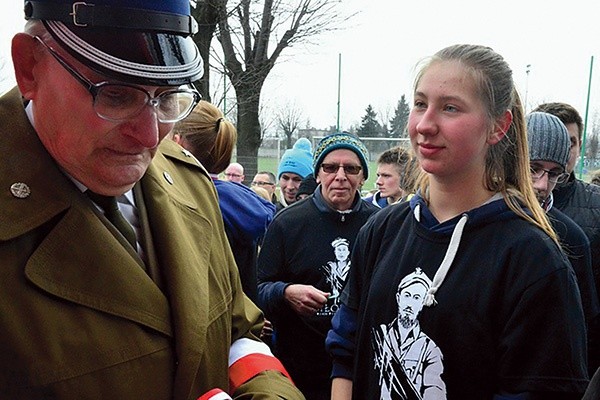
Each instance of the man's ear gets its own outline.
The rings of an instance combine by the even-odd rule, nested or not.
[[[37,47],[37,42],[35,38],[25,33],[18,33],[13,38],[11,51],[15,74],[16,81],[22,95],[27,99],[33,99],[35,95],[37,85],[34,70],[40,58]]]
[[[491,145],[494,145],[500,141],[504,137],[510,126],[513,118],[511,110],[506,110],[504,114],[497,120],[495,124],[492,132],[488,138],[487,143]]]

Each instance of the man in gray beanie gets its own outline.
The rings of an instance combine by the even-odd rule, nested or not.
[[[565,170],[569,156],[570,140],[565,126],[558,118],[550,114],[541,112],[533,112],[527,116],[527,126],[531,172],[535,193],[543,208],[547,210],[551,208],[552,198],[552,191],[558,182],[563,182],[569,177]]]
[[[552,191],[558,183],[563,182],[569,177],[565,170],[569,159],[570,139],[567,129],[560,119],[553,115],[542,112],[533,112],[526,117],[529,147],[530,165],[533,186],[537,197],[545,211],[561,243],[567,250],[567,254],[577,278],[588,329],[588,356],[590,360],[598,358],[598,348],[597,344],[600,339],[600,333],[597,320],[600,312],[600,307],[592,270],[590,246],[587,237],[582,229],[566,215],[553,206],[553,200]]]

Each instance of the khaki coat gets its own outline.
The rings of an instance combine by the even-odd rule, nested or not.
[[[242,337],[255,339],[262,322],[262,314],[244,295],[223,227],[214,187],[206,171],[185,151],[173,142],[165,140],[135,192],[141,216],[142,244],[146,247],[149,260],[146,266],[83,194],[61,171],[42,145],[26,116],[19,92],[15,88],[0,99],[0,229],[0,399],[195,399],[213,387],[228,388],[228,357],[230,343]],[[303,398],[282,374],[270,371],[261,374],[239,389],[238,398],[277,398],[276,392],[284,398]]]

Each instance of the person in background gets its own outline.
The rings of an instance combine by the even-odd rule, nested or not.
[[[276,194],[275,195],[276,189],[276,177],[272,172],[268,171],[259,171],[254,177],[251,183],[251,187],[259,187],[264,188],[268,192],[272,202],[275,204],[278,202]]]
[[[314,155],[314,174],[319,185],[309,197],[279,211],[266,233],[258,260],[259,305],[273,325],[276,333],[274,349],[307,399],[329,399],[331,361],[324,347],[325,336],[330,327],[330,321],[339,306],[339,292],[344,285],[350,268],[350,254],[357,232],[377,208],[361,199],[358,190],[359,186],[368,176],[367,151],[364,145],[358,138],[346,133],[335,133],[324,138],[319,142]]]
[[[238,183],[243,183],[245,178],[243,166],[239,163],[235,162],[228,165],[224,172],[225,180]]]
[[[558,102],[551,102],[538,105],[534,111],[546,112],[559,118],[565,126],[569,134],[571,146],[566,171],[570,175],[565,182],[557,184],[553,192],[553,207],[561,211],[569,217],[583,229],[589,239],[592,259],[592,268],[597,292],[600,294],[600,187],[577,179],[575,170],[578,162],[581,150],[583,129],[583,121],[578,111],[569,104]],[[600,368],[600,352],[591,351],[592,357],[588,360],[590,371]],[[593,341],[590,345],[600,350],[600,344]],[[600,329],[600,327],[591,329]]]
[[[596,170],[591,174],[591,178],[590,183],[596,185],[600,185],[600,170]]]
[[[190,13],[190,1],[108,0],[72,4],[57,0],[25,1],[26,29],[12,38],[12,61],[18,86],[0,98],[0,146],[5,153],[0,164],[0,268],[2,275],[0,282],[0,399],[139,399],[174,400],[195,399],[216,388],[230,392],[232,398],[303,398],[279,362],[258,338],[263,322],[262,313],[244,296],[224,230],[214,186],[204,168],[178,145],[165,139],[175,123],[186,117],[201,98],[191,83],[202,77],[203,61],[192,38],[196,25]]]
[[[399,146],[397,146],[383,152],[379,157],[377,163],[377,178],[375,182],[378,190],[374,193],[364,198],[381,209],[388,205],[407,200],[414,194],[416,182],[419,172],[418,162],[412,152]]]
[[[569,157],[570,141],[568,131],[560,119],[553,115],[541,112],[532,112],[526,118],[528,137],[530,165],[534,191],[540,204],[545,211],[567,255],[577,277],[588,332],[588,360],[597,360],[599,356],[597,346],[600,342],[600,336],[598,318],[600,307],[591,264],[591,257],[589,241],[582,229],[566,215],[553,206],[553,191],[557,184],[564,182],[568,179],[569,174],[565,172]],[[595,368],[588,372],[593,373]]]
[[[218,108],[206,101],[200,101],[190,115],[175,125],[172,136],[173,140],[192,153],[210,174],[216,187],[226,232],[240,275],[243,289],[246,294],[254,303],[257,299],[256,268],[257,246],[259,238],[263,236],[275,213],[275,205],[269,201],[262,198],[249,188],[237,182],[219,180],[218,176],[229,164],[233,150],[237,141],[237,131],[231,122],[226,119]]]
[[[313,194],[318,184],[312,173],[304,178],[301,183],[296,194],[297,201],[305,198]]]
[[[580,399],[588,382],[585,323],[577,281],[551,226],[534,193],[529,172],[527,137],[523,109],[507,62],[489,47],[465,44],[446,47],[425,61],[417,73],[407,128],[411,143],[425,176],[411,201],[380,210],[361,228],[352,253],[350,274],[326,342],[333,359],[332,399],[422,398],[467,400],[494,399]],[[379,341],[382,325],[390,326],[403,313],[399,326],[410,327],[385,343]],[[412,274],[418,275],[427,291],[415,290],[402,293],[403,281]],[[405,353],[418,340],[422,351]],[[410,301],[400,302],[400,296],[410,296]]]
[[[280,193],[276,211],[278,211],[296,202],[296,195],[299,187],[303,179],[312,172],[312,146],[309,140],[305,138],[300,138],[295,143],[293,148],[285,151],[279,163],[277,175],[279,182]]]
[[[271,202],[272,198],[268,191],[263,187],[256,186],[252,186],[251,189],[253,191],[262,198],[270,202]]]

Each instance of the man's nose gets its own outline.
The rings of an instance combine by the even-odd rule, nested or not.
[[[533,188],[539,191],[547,191],[549,186],[548,174],[544,173],[539,179],[533,181]]]
[[[134,118],[130,122],[130,136],[134,137],[140,144],[147,148],[154,148],[158,145],[161,139],[160,135],[161,129],[168,132],[170,129],[167,125],[171,127],[174,124],[163,124],[158,121],[157,111],[155,107],[147,106]]]

